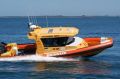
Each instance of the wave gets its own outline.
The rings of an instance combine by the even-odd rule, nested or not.
[[[22,56],[10,57],[4,58],[0,58],[0,61],[13,62],[53,62],[66,61],[77,61],[77,59],[70,58],[56,57],[45,57],[34,55],[29,55],[27,56]]]

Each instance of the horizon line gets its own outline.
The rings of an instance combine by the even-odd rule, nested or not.
[[[39,17],[46,17],[44,16],[53,17],[120,17],[120,15],[67,15],[69,16],[65,15],[38,15],[40,16],[36,15],[31,15],[30,17],[34,16]],[[15,15],[17,16],[0,16],[1,17],[29,17],[25,15],[26,16],[19,15]]]

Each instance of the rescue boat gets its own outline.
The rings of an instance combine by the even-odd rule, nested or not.
[[[85,57],[90,57],[100,53],[101,52],[105,49],[113,46],[113,39],[108,37],[90,37],[82,38],[75,36],[79,33],[79,29],[75,27],[45,27],[43,28],[39,26],[30,24],[30,30],[28,34],[28,38],[35,41],[35,43],[27,44],[16,44],[14,43],[6,45],[6,49],[8,49],[9,46],[11,46],[11,50],[7,50],[5,53],[0,55],[0,57],[6,57],[10,56],[11,57],[16,56],[31,55],[35,54],[40,56],[61,57],[80,57],[78,56]]]
[[[24,44],[18,45],[18,50],[23,52],[25,55],[27,51],[28,53],[26,54],[34,54],[36,53],[37,55],[44,56],[61,57],[80,57],[78,56],[85,57],[90,57],[100,53],[101,52],[105,49],[113,46],[113,39],[108,37],[90,37],[82,38],[75,36],[79,33],[79,29],[75,27],[50,27],[42,28],[38,26],[34,25],[30,25],[30,29],[31,29],[29,33],[28,34],[28,38],[34,40],[35,42],[35,44]]]

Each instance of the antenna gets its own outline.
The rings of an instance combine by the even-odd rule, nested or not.
[[[29,14],[30,12],[27,14],[28,16],[27,15],[28,19],[28,23],[30,24],[34,23],[34,20],[33,20],[31,15]],[[28,8],[28,10],[29,10],[29,9]]]
[[[32,19],[33,24],[35,24],[35,21],[34,16],[31,16],[31,21]]]
[[[30,24],[30,16],[28,16],[28,21]]]
[[[48,28],[48,19],[46,15],[46,25]]]
[[[35,21],[35,25],[38,25],[37,17],[35,16],[34,15]]]
[[[34,22],[32,18],[32,16],[28,16],[28,20],[29,24],[35,23]]]
[[[30,16],[28,16],[28,25],[29,29],[32,24]]]

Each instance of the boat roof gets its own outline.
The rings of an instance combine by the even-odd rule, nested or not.
[[[76,33],[77,35],[79,31],[80,30],[75,27],[44,27],[46,28],[41,28],[33,29],[35,30],[30,33],[33,33],[38,36],[42,38],[52,38],[55,37],[53,38],[58,37],[71,37],[76,35]]]

